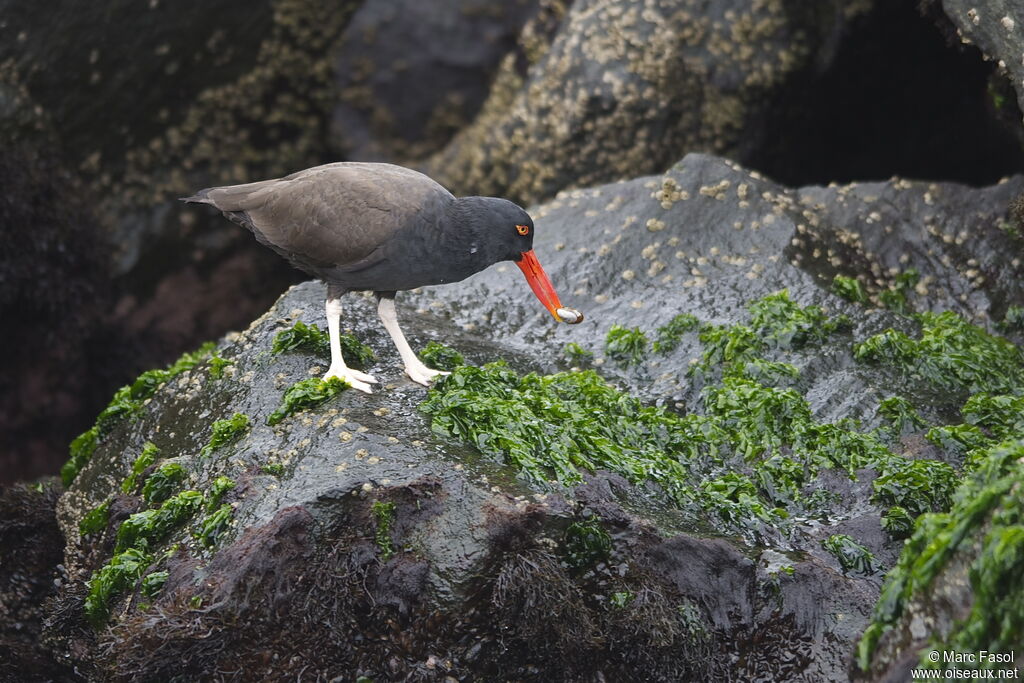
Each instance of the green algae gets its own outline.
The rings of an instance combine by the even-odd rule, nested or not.
[[[696,331],[700,325],[700,320],[691,314],[682,313],[675,316],[667,323],[657,328],[655,334],[655,339],[652,345],[654,352],[663,354],[671,352],[678,346],[685,334]]]
[[[954,475],[951,467],[934,461],[912,460],[892,452],[882,431],[862,432],[855,421],[815,422],[806,398],[793,388],[772,385],[797,379],[799,371],[788,363],[766,360],[758,355],[773,348],[784,351],[819,342],[850,324],[843,316],[832,318],[817,306],[799,307],[783,291],[750,304],[750,325],[702,326],[699,337],[705,347],[699,372],[719,380],[704,385],[699,410],[685,415],[646,405],[606,383],[593,371],[520,376],[502,362],[476,367],[463,367],[435,383],[420,409],[431,415],[431,429],[440,436],[459,439],[516,468],[523,477],[540,486],[579,484],[583,472],[604,469],[620,474],[635,484],[652,483],[677,506],[698,511],[717,529],[755,540],[766,525],[786,529],[792,518],[820,514],[830,506],[827,492],[809,490],[822,469],[838,469],[854,479],[861,468],[874,468],[880,475],[874,494],[875,503],[888,507],[898,503],[913,511],[940,510],[948,501]]]
[[[210,440],[202,449],[200,455],[204,457],[209,456],[215,451],[234,441],[238,440],[250,430],[251,426],[249,417],[244,414],[235,412],[229,419],[218,420],[213,423]]]
[[[153,505],[161,503],[169,498],[185,479],[187,474],[183,466],[177,463],[168,463],[158,468],[152,473],[147,478],[143,486],[142,495],[147,505]]]
[[[371,513],[375,521],[375,542],[381,553],[381,559],[386,562],[394,555],[395,550],[391,535],[391,530],[395,519],[396,505],[392,502],[375,501],[371,507]]]
[[[757,334],[765,339],[769,347],[787,350],[799,349],[809,345],[822,343],[835,333],[849,329],[850,321],[846,315],[830,316],[819,305],[801,306],[789,298],[788,290],[784,289],[774,294],[765,296],[749,304],[748,309],[751,315],[751,326]]]
[[[209,360],[209,375],[211,379],[218,380],[222,378],[224,374],[224,370],[227,366],[235,364],[233,360],[223,358],[215,353]]]
[[[612,542],[608,533],[603,529],[595,518],[570,524],[565,531],[564,544],[568,564],[576,570],[584,570],[606,560],[610,556],[612,548]]]
[[[968,392],[1010,393],[1024,385],[1024,353],[1006,339],[991,334],[951,312],[937,314],[925,312],[911,316],[921,325],[921,336],[917,340],[891,328],[854,346],[856,360],[892,365],[908,376],[925,380],[944,390]]]
[[[855,278],[846,277],[841,275],[836,275],[833,280],[831,287],[831,291],[838,296],[850,302],[864,304],[868,303],[868,296],[862,283]]]
[[[968,573],[974,601],[968,618],[958,622],[941,643],[933,643],[928,647],[969,652],[984,650],[1006,652],[1019,645],[1019,634],[1024,631],[1024,588],[1019,579],[1024,568],[1024,494],[1020,483],[1024,478],[1024,440],[1018,439],[996,444],[987,449],[972,473],[965,477],[953,496],[953,504],[948,513],[922,515],[918,519],[912,536],[906,543],[897,563],[887,576],[870,624],[863,635],[857,649],[857,661],[862,670],[868,669],[881,636],[895,625],[916,600],[930,594],[933,583],[957,552],[966,552],[974,557]]]
[[[563,356],[571,363],[575,365],[583,365],[591,363],[594,358],[594,353],[584,348],[575,342],[570,342],[563,347]]]
[[[1024,434],[1024,396],[1002,395],[994,395],[986,393],[978,393],[968,399],[961,410],[962,417],[967,424],[980,428],[997,440],[1001,440],[1016,434]],[[1024,391],[1024,386],[1018,386],[1017,391]]]
[[[278,353],[302,350],[324,358],[330,358],[330,350],[329,335],[321,330],[316,324],[307,325],[301,321],[296,321],[292,328],[277,333],[273,339],[272,352]],[[374,361],[375,355],[370,347],[348,334],[338,334],[341,351],[347,366],[364,369]]]
[[[61,467],[61,478],[65,487],[69,486],[77,476],[78,472],[87,464],[98,446],[100,437],[98,428],[94,426],[76,437],[69,446],[69,460]]]
[[[324,357],[330,356],[329,336],[319,328],[316,324],[308,325],[301,321],[296,321],[292,328],[278,332],[273,339],[272,348],[273,353],[278,353],[302,350]]]
[[[606,336],[605,347],[605,354],[623,368],[640,364],[646,355],[649,341],[645,333],[639,327],[627,328],[616,324],[611,327]]]
[[[998,325],[1001,330],[1008,332],[1024,333],[1024,306],[1009,306],[1006,311],[1002,320]]]
[[[265,473],[278,477],[281,477],[285,471],[284,465],[278,462],[271,463],[267,463],[260,466],[260,470]]]
[[[742,368],[731,370],[734,366],[754,364],[752,370],[769,368],[761,355],[773,349],[788,351],[797,350],[809,345],[820,344],[836,332],[848,329],[850,322],[846,316],[830,316],[819,306],[800,306],[789,298],[787,289],[751,302],[747,307],[751,316],[750,325],[736,324],[728,326],[704,325],[700,328],[699,339],[704,348],[700,362],[689,370],[690,376],[701,377],[712,375],[714,368],[722,368],[726,373],[743,374]],[[799,373],[778,366],[775,371],[784,370],[781,374],[794,377]]]
[[[108,405],[98,416],[95,425],[74,439],[69,446],[69,459],[61,469],[61,477],[65,486],[69,486],[88,462],[102,439],[124,420],[137,416],[142,410],[145,400],[153,396],[162,385],[206,360],[213,353],[214,344],[208,341],[195,351],[184,354],[167,368],[150,370],[143,373],[133,382],[118,389]]]
[[[920,273],[914,268],[910,268],[896,276],[893,286],[879,293],[879,301],[886,308],[896,313],[905,314],[910,313],[909,295],[920,280]]]
[[[169,571],[155,571],[148,574],[143,578],[140,589],[142,594],[146,597],[150,599],[154,598],[162,589],[169,577]]]
[[[109,518],[109,508],[110,500],[105,502],[89,511],[79,522],[79,531],[81,536],[92,534],[105,530],[108,524]]]
[[[121,489],[123,493],[130,495],[135,491],[138,479],[146,468],[152,465],[158,457],[160,452],[159,448],[151,442],[146,442],[140,454],[133,463],[131,470],[129,474],[122,483]]]
[[[267,419],[267,424],[272,426],[277,424],[290,415],[299,410],[311,408],[321,404],[340,393],[350,385],[336,377],[331,377],[327,381],[317,378],[311,378],[298,381],[285,391],[281,405]]]
[[[84,610],[87,618],[93,626],[100,627],[109,617],[110,603],[113,597],[134,585],[153,561],[153,556],[137,548],[130,548],[114,555],[110,561],[94,573],[88,584],[88,592],[84,604]]]
[[[236,482],[225,476],[218,476],[211,485],[207,496],[206,509],[209,511],[218,506],[226,493],[236,487]]]
[[[418,354],[420,359],[429,367],[440,370],[447,371],[451,371],[457,367],[465,364],[465,360],[462,354],[458,351],[436,341],[430,341],[422,351]]]
[[[957,425],[940,426],[929,429],[925,436],[927,440],[942,449],[962,458],[966,458],[967,454],[976,449],[985,448],[991,444],[991,439],[984,434],[979,427],[971,424],[961,424]]]
[[[218,509],[205,517],[200,523],[199,529],[195,535],[205,548],[210,548],[214,547],[222,536],[229,528],[233,517],[234,509],[231,504],[226,503],[221,505]]]
[[[901,539],[909,537],[914,528],[915,518],[903,506],[895,505],[886,510],[881,519],[881,526],[886,531],[894,538]]]
[[[201,507],[203,500],[203,494],[197,491],[192,490],[182,492],[164,501],[159,508],[145,510],[132,515],[122,523],[117,532],[115,554],[128,549],[149,550],[165,539],[174,530],[190,519]]]
[[[849,535],[841,534],[834,534],[821,541],[822,547],[836,558],[844,572],[855,571],[867,575],[874,573],[874,556],[866,547],[858,543]]]
[[[880,402],[877,413],[890,423],[892,432],[897,436],[918,431],[927,427],[927,423],[922,419],[910,401],[900,396],[892,396]]]

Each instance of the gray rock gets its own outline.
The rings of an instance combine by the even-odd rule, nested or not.
[[[61,593],[49,638],[100,679],[163,678],[242,669],[251,677],[363,675],[394,679],[626,680],[641,670],[648,679],[847,679],[851,653],[878,594],[880,574],[844,573],[819,545],[833,533],[859,534],[885,570],[899,546],[878,527],[879,508],[870,501],[870,471],[856,481],[822,478],[818,483],[838,500],[826,520],[803,519],[789,536],[766,529],[755,545],[708,531],[694,511],[667,508],[657,494],[599,470],[574,489],[529,485],[509,466],[431,432],[429,419],[417,411],[425,390],[406,380],[368,299],[350,295],[343,324],[375,350],[381,389],[370,397],[350,391],[272,427],[264,424],[288,384],[323,372],[327,361],[304,352],[271,355],[272,335],[297,321],[321,321],[324,286],[308,282],[292,289],[245,331],[222,340],[218,353],[233,362],[217,380],[203,363],[166,384],[149,401],[138,418],[114,428],[58,504],[69,578]],[[869,291],[889,281],[889,263],[918,267],[926,283],[909,301],[918,310],[949,307],[986,324],[1007,301],[1020,301],[1020,265],[1009,237],[992,225],[1024,183],[1020,177],[986,189],[895,181],[855,186],[788,190],[712,156],[690,155],[664,175],[565,193],[536,209],[537,249],[564,300],[589,316],[580,326],[555,326],[508,263],[460,284],[401,295],[398,309],[414,349],[439,338],[477,364],[503,357],[518,371],[563,369],[559,346],[573,340],[596,351],[613,322],[651,329],[683,311],[715,324],[743,321],[748,301],[786,287],[795,300],[850,314],[854,331],[793,357],[803,373],[798,387],[822,422],[851,417],[875,427],[878,401],[895,393],[915,394],[915,384],[850,360],[849,342],[903,321],[891,313],[848,303],[827,291],[835,271],[862,278]],[[131,587],[113,597],[111,626],[91,637],[81,624],[81,602],[91,573],[110,557],[116,526],[142,505],[136,491],[120,494],[121,483],[147,439],[188,471],[187,487],[206,492],[218,475],[233,478],[231,528],[209,549],[195,539],[200,517],[193,518],[153,550],[168,576],[163,589],[148,599]],[[684,373],[699,347],[692,334],[674,351],[626,372],[605,361],[600,371],[651,402],[693,408],[700,390]],[[595,516],[613,541],[609,555],[581,571],[566,560],[567,528]],[[202,456],[213,422],[237,412],[250,416],[253,428],[239,440]],[[78,526],[85,513],[111,499],[108,528],[82,539]],[[936,420],[958,404],[954,396],[931,397],[923,411]],[[965,271],[972,258],[987,280]],[[615,594],[633,596],[620,607],[611,606]]]

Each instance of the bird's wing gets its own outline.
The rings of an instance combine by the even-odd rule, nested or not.
[[[415,224],[424,210],[443,206],[454,199],[448,191],[423,174],[390,164],[342,162],[311,168],[279,179],[206,190],[203,199],[223,211],[242,215],[261,241],[278,251],[320,267],[363,268],[372,263],[376,252],[402,228]]]

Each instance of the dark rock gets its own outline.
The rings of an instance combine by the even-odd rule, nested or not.
[[[851,654],[878,594],[879,579],[901,544],[883,533],[869,491],[874,471],[856,471],[857,482],[843,485],[828,476],[816,483],[836,497],[822,519],[797,520],[788,532],[765,528],[754,543],[708,529],[698,511],[666,505],[659,492],[598,471],[577,489],[526,483],[511,466],[432,433],[428,419],[417,411],[425,392],[401,376],[396,353],[374,317],[372,301],[352,294],[345,300],[345,326],[375,350],[380,390],[369,396],[350,391],[272,427],[264,426],[287,384],[322,373],[327,360],[304,353],[269,354],[273,335],[298,320],[321,321],[324,286],[308,282],[292,289],[246,331],[223,339],[218,353],[233,363],[216,379],[202,363],[159,389],[135,421],[122,423],[108,435],[58,505],[69,576],[54,609],[76,611],[108,539],[78,536],[81,516],[113,494],[147,439],[190,472],[188,486],[204,492],[220,474],[234,478],[231,527],[211,549],[198,542],[199,516],[161,540],[156,553],[177,542],[180,549],[153,561],[170,574],[163,590],[144,600],[135,586],[113,596],[110,623],[90,638],[64,634],[75,661],[112,680],[201,676],[202,671],[244,671],[251,677],[329,676],[340,670],[411,681],[446,675],[494,680],[627,680],[641,669],[649,679],[843,680],[850,674]],[[571,340],[593,348],[602,373],[650,401],[685,410],[699,406],[700,386],[684,372],[700,349],[694,337],[628,371],[601,360],[601,339],[614,322],[651,330],[682,311],[714,324],[743,321],[748,301],[788,286],[791,298],[849,314],[853,331],[792,355],[802,371],[796,387],[823,423],[853,417],[874,428],[879,400],[898,393],[919,399],[922,415],[937,422],[960,405],[956,395],[937,395],[891,372],[851,361],[850,342],[908,320],[872,306],[894,267],[918,267],[923,281],[907,302],[917,310],[949,308],[986,325],[1010,302],[1020,302],[1020,263],[1012,237],[992,226],[1024,184],[1020,177],[985,189],[904,181],[789,191],[721,159],[691,154],[664,175],[566,193],[535,210],[538,253],[566,301],[588,314],[581,326],[554,326],[507,263],[460,284],[401,295],[400,315],[414,349],[441,338],[477,365],[504,356],[517,371],[564,369],[556,349]],[[877,558],[875,573],[843,572],[821,548],[821,539],[837,532],[857,536]],[[569,561],[567,528],[581,522],[602,525],[611,549],[582,566]],[[202,457],[212,422],[236,412],[249,415],[253,429],[236,442]],[[871,297],[866,305],[849,303],[828,292],[835,273],[861,278]],[[52,639],[69,629],[57,622]]]
[[[515,48],[523,24],[538,12],[540,3],[536,0],[495,3],[484,0],[462,0],[458,2],[424,2],[420,0],[401,0],[395,3],[364,3],[353,16],[343,36],[334,67],[341,99],[334,110],[332,124],[337,144],[350,160],[419,159],[441,147],[449,138],[473,119],[487,94],[492,77],[502,59]]]
[[[327,57],[356,3],[323,6],[299,0],[274,3],[219,3],[214,7],[177,8],[167,3],[117,3],[88,7],[66,2],[47,10],[11,2],[0,3],[0,145],[4,150],[0,173],[5,189],[0,216],[4,248],[0,255],[3,312],[16,307],[24,322],[3,338],[0,481],[55,471],[70,438],[83,430],[114,389],[145,368],[163,365],[203,341],[244,325],[269,306],[282,289],[298,280],[289,267],[217,215],[178,212],[176,199],[201,186],[283,174],[324,160],[332,88]],[[18,466],[9,468],[6,454],[18,452]],[[45,358],[36,353],[41,343],[54,351]]]
[[[873,3],[839,0],[825,4],[701,2],[666,0],[630,4],[599,0],[572,3],[551,41],[541,41],[526,52],[529,67],[525,74],[509,59],[496,77],[490,97],[475,121],[455,137],[449,147],[426,163],[431,174],[460,194],[503,195],[526,201],[546,199],[562,188],[584,186],[660,171],[687,152],[706,151],[742,159],[769,131],[761,127],[770,104],[799,73],[826,66],[845,24]]]
[[[56,472],[66,455],[66,444],[89,423],[108,397],[115,371],[110,365],[127,350],[103,319],[113,296],[105,282],[104,244],[76,178],[62,167],[55,152],[22,142],[9,144],[0,157],[0,185],[5,189],[0,197],[0,318],[6,321],[0,339],[0,484]]]
[[[63,540],[54,515],[54,508],[61,490],[57,480],[44,480],[35,485],[20,484],[0,489],[0,679],[26,681],[69,680],[72,672],[58,663],[42,645],[40,640],[47,602],[63,584],[65,578],[59,570]]]
[[[1021,55],[1024,51],[1024,40],[1020,31],[1024,23],[1024,11],[1019,4],[1010,0],[994,0],[984,3],[972,3],[965,0],[939,0],[937,4],[955,25],[957,35],[965,44],[977,46],[987,58],[997,63],[999,70],[1007,77],[1017,101],[1017,107],[1013,109],[1018,117],[1024,108],[1024,66],[1021,62]],[[995,107],[1005,106],[994,102]]]

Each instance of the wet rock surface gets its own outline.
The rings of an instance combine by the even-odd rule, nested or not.
[[[875,471],[823,471],[811,484],[830,495],[827,512],[751,538],[718,532],[691,510],[666,505],[662,492],[598,469],[577,486],[529,482],[511,465],[437,433],[419,407],[427,392],[402,376],[395,351],[374,316],[372,300],[349,295],[342,324],[378,354],[369,368],[382,383],[371,397],[352,390],[267,427],[288,385],[323,372],[328,360],[306,351],[272,354],[273,336],[298,321],[321,322],[324,287],[307,282],[292,289],[248,329],[219,343],[220,363],[203,361],[159,388],[135,419],[117,423],[58,503],[68,573],[46,633],[52,647],[95,679],[194,677],[212,669],[251,675],[367,676],[391,680],[504,679],[629,680],[642,670],[647,679],[846,680],[854,649],[901,543],[881,529],[881,506],[871,494]],[[1021,301],[1019,244],[996,225],[1024,184],[1019,177],[986,189],[908,181],[788,190],[716,157],[691,154],[665,174],[564,194],[535,210],[538,252],[564,300],[588,315],[580,326],[556,326],[506,263],[460,284],[400,295],[398,311],[414,349],[440,339],[477,365],[504,357],[517,371],[555,372],[571,365],[559,352],[571,340],[593,350],[601,373],[650,402],[686,413],[700,409],[701,384],[684,372],[701,353],[696,334],[684,336],[676,349],[624,370],[606,357],[599,343],[614,323],[651,330],[683,311],[717,325],[744,321],[749,301],[787,287],[793,300],[850,316],[850,330],[786,357],[801,370],[795,386],[820,422],[859,418],[865,430],[883,425],[878,404],[895,393],[910,396],[923,417],[942,424],[962,401],[881,367],[853,362],[849,345],[890,326],[910,330],[907,319],[871,306],[899,269],[918,268],[922,277],[905,302],[914,310],[953,310],[987,326]],[[90,627],[83,612],[91,577],[120,550],[125,519],[151,505],[138,483],[122,485],[148,440],[160,455],[140,476],[175,462],[187,473],[178,486],[211,501],[218,476],[236,485],[146,547],[140,576],[166,572],[162,585],[150,593],[133,580],[109,596],[109,620]],[[843,534],[857,540],[874,558],[868,571],[849,570],[822,543]],[[248,416],[249,428],[217,448],[207,448],[216,422],[238,413]],[[835,274],[861,279],[868,305],[851,303],[829,292]],[[604,529],[607,550],[580,554],[577,537],[588,524]],[[908,457],[941,457],[908,437],[892,447]],[[83,535],[83,519],[106,501],[105,519]],[[209,523],[217,505],[227,505],[227,525]]]

